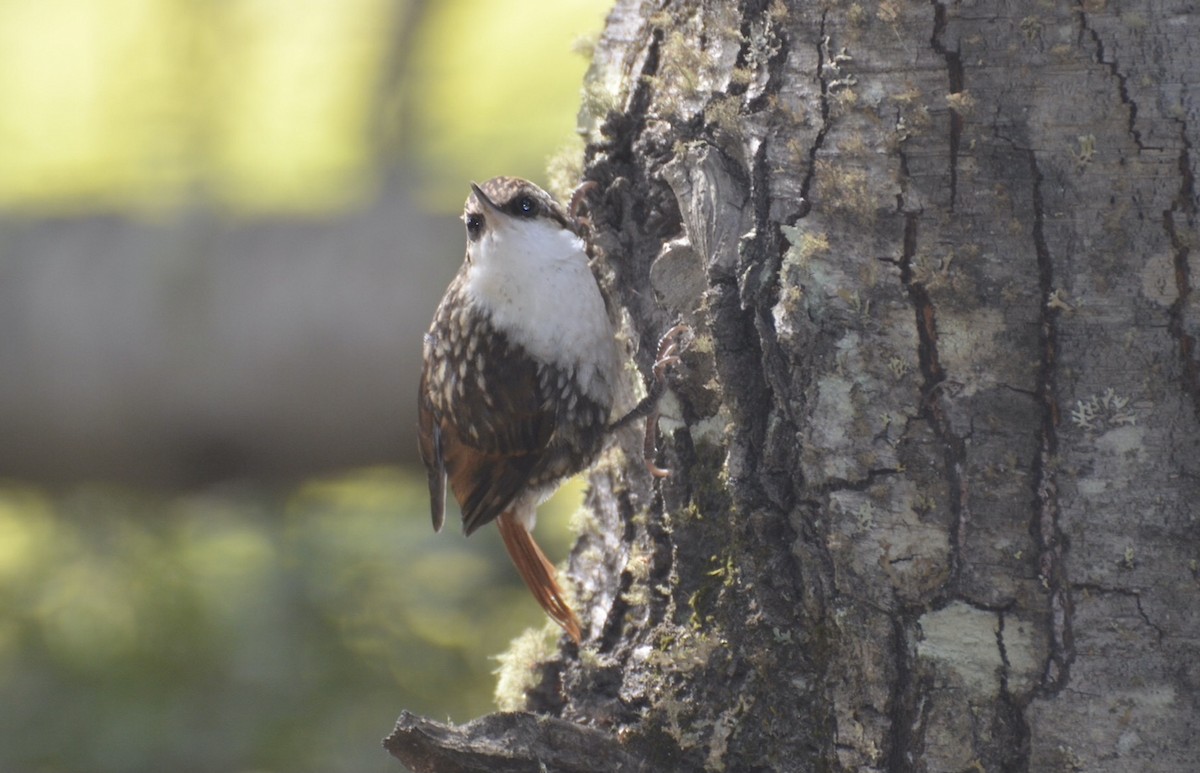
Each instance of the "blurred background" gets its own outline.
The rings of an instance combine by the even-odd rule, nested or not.
[[[543,628],[545,618],[520,584],[492,529],[465,540],[456,527],[433,536],[413,428],[421,334],[465,250],[459,215],[470,181],[514,173],[547,185],[547,165],[569,168],[581,151],[575,124],[584,72],[610,2],[600,0],[529,3],[452,0],[0,0],[0,771],[399,771],[378,744],[402,709],[460,722],[494,709],[495,655],[527,627]],[[544,544],[554,559],[565,557],[578,485],[542,509]]]

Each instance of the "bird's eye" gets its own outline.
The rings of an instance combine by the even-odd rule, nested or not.
[[[471,240],[477,239],[482,232],[484,223],[484,218],[482,214],[476,213],[469,213],[465,219],[465,223],[468,236]]]
[[[528,196],[522,196],[517,202],[517,206],[518,214],[525,217],[533,217],[537,212],[537,204],[534,199]]]

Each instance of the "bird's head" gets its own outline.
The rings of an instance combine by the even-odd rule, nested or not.
[[[577,250],[565,248],[577,244],[576,223],[550,195],[532,182],[516,177],[495,177],[480,185],[473,183],[464,208],[463,221],[467,231],[467,262],[486,264],[520,252],[523,259],[556,261]]]

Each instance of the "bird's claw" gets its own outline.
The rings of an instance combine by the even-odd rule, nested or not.
[[[659,479],[669,477],[671,473],[670,469],[658,467],[651,458],[647,458],[645,461],[646,468],[652,477]]]
[[[681,347],[680,338],[690,329],[686,324],[680,323],[671,328],[660,338],[655,362],[652,369],[656,391],[661,392],[665,384],[667,368],[681,361],[678,353]],[[658,467],[654,460],[657,455],[656,437],[657,429],[658,410],[657,401],[646,418],[644,445],[644,462],[649,473],[656,478],[664,478],[670,476],[670,470]]]
[[[597,182],[588,180],[581,183],[573,192],[568,205],[568,214],[577,226],[581,226],[586,222],[591,222],[580,214],[581,209],[589,194],[596,190],[600,187]]]
[[[680,362],[679,352],[681,347],[679,338],[690,329],[686,324],[680,323],[671,328],[660,338],[655,362],[653,366],[653,371],[656,381],[661,382],[665,379],[665,372],[667,367]]]

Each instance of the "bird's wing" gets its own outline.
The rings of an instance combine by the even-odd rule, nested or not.
[[[435,532],[439,532],[444,523],[445,512],[446,471],[443,450],[441,422],[437,419],[427,386],[428,368],[421,375],[418,397],[418,432],[419,450],[427,471],[432,523]]]
[[[469,534],[498,516],[510,506],[534,473],[554,432],[556,421],[552,395],[541,377],[534,359],[514,345],[492,341],[478,347],[479,356],[471,361],[472,369],[463,371],[427,358],[421,383],[420,420],[422,455],[428,471],[435,526],[439,523],[438,511],[444,503],[444,482],[447,477],[461,507],[465,533]]]

